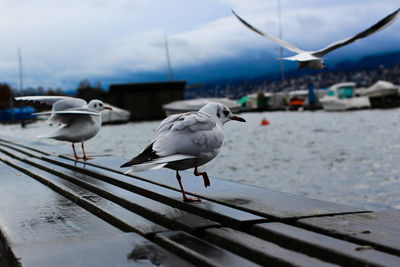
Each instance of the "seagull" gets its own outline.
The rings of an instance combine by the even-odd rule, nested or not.
[[[210,102],[198,111],[172,115],[163,120],[155,130],[155,134],[152,140],[142,152],[131,160],[120,166],[125,167],[133,166],[125,173],[159,169],[164,167],[176,170],[176,176],[185,202],[189,202],[200,201],[200,199],[187,197],[183,188],[179,171],[194,168],[194,175],[203,177],[205,187],[210,186],[210,182],[207,173],[198,171],[198,167],[205,164],[215,158],[219,152],[222,146],[224,138],[223,125],[230,120],[245,122],[243,118],[235,115],[223,104],[214,102]]]
[[[31,101],[38,102],[49,105],[52,105],[52,110],[48,112],[35,113],[35,115],[51,115],[47,121],[48,125],[56,125],[61,126],[54,132],[37,137],[40,138],[48,138],[63,141],[72,142],[72,146],[75,159],[81,159],[86,160],[91,159],[85,154],[84,142],[95,136],[99,131],[102,125],[102,121],[100,112],[105,109],[112,109],[109,107],[104,105],[103,101],[95,99],[88,103],[83,99],[64,96],[26,96],[22,97],[16,97],[15,100],[20,101]],[[75,143],[81,142],[83,157],[78,156],[75,149]]]
[[[285,60],[297,61],[299,64],[298,70],[303,68],[318,69],[327,68],[322,57],[332,51],[341,47],[349,44],[366,37],[385,28],[395,21],[398,16],[400,12],[400,8],[394,12],[390,14],[375,24],[363,31],[353,36],[333,43],[329,45],[322,49],[314,51],[305,51],[285,41],[265,33],[252,26],[239,16],[232,10],[232,12],[238,20],[251,30],[259,34],[283,47],[298,54],[290,57],[284,57]]]

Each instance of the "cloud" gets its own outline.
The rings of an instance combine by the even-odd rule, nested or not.
[[[277,1],[249,0],[172,0],[168,1],[158,0],[73,0],[61,2],[48,0],[20,0],[18,1],[2,1],[0,32],[0,81],[14,83],[18,78],[18,69],[17,46],[21,47],[23,56],[25,84],[29,86],[63,87],[76,85],[81,79],[109,79],[124,73],[137,73],[166,71],[166,59],[164,39],[167,35],[173,68],[183,68],[237,57],[245,52],[260,51],[278,56],[277,46],[247,29],[231,15],[232,8],[252,24],[273,35],[278,36],[278,22]],[[282,29],[284,39],[304,49],[318,49],[330,43],[354,34],[371,25],[397,8],[398,4],[396,0],[380,1],[376,0],[356,1],[311,0],[299,1],[281,0],[282,16]],[[399,32],[400,24],[398,21],[388,28],[374,36],[348,47],[345,51],[352,51],[361,47],[366,51],[378,51],[381,43],[385,42],[384,48],[398,46],[400,42]]]

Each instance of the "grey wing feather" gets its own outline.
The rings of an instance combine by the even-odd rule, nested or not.
[[[197,156],[201,153],[205,153],[213,151],[220,148],[223,142],[223,131],[215,122],[212,118],[205,114],[196,112],[191,112],[183,114],[179,116],[174,116],[174,118],[170,119],[169,123],[160,128],[153,140],[153,148],[159,156],[163,157],[175,154],[180,154]]]
[[[285,41],[275,37],[263,32],[249,24],[232,10],[232,12],[238,20],[248,28],[253,31],[270,40],[287,49],[293,52],[300,53],[304,52],[305,51]]]
[[[157,127],[155,130],[155,135],[154,133],[153,141],[161,134],[168,131],[172,126],[173,124],[182,114],[173,114],[164,119]]]
[[[39,102],[45,104],[52,105],[57,102],[61,100],[68,99],[78,99],[76,98],[65,96],[24,96],[22,97],[16,97],[15,100],[18,101],[30,101]]]
[[[47,122],[49,124],[69,124],[71,120],[72,120],[78,116],[100,116],[100,113],[92,110],[90,109],[69,109],[71,110],[52,111],[46,114],[51,114]],[[41,113],[39,114],[43,114],[45,113]]]
[[[320,50],[313,52],[312,55],[319,57],[321,57],[330,52],[341,47],[349,44],[358,40],[366,37],[385,28],[395,21],[395,19],[399,16],[400,12],[400,8],[394,12],[390,14],[378,22],[367,29],[351,37],[335,42]]]
[[[77,98],[65,98],[67,99],[62,99],[53,104],[52,112],[53,111],[61,111],[74,109],[87,107],[87,103],[85,100]]]

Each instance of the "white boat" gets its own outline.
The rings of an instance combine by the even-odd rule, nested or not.
[[[364,96],[355,96],[355,82],[346,82],[344,83],[340,83],[332,85],[329,89],[328,93],[323,97],[319,100],[322,104],[325,111],[342,111],[349,110],[366,108],[370,108],[371,106],[370,102],[368,97]]]
[[[190,111],[197,111],[203,107],[205,105],[210,102],[216,102],[221,103],[225,105],[234,113],[236,113],[240,111],[240,105],[235,100],[231,100],[227,98],[200,98],[198,99],[184,100],[176,101],[166,104],[162,106],[166,114],[166,116],[168,116],[172,114],[182,113]]]
[[[400,86],[397,86],[392,83],[387,81],[380,80],[367,88],[362,88],[357,91],[361,96],[369,97],[370,102],[372,108],[391,108],[400,106]]]
[[[130,111],[119,108],[106,103],[104,104],[112,108],[111,110],[106,109],[102,111],[101,110],[102,122],[103,124],[122,123],[128,122],[130,119],[131,114]]]

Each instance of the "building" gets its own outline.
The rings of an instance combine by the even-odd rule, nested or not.
[[[182,100],[184,96],[184,90],[186,85],[186,81],[166,81],[164,82],[132,83],[133,84],[114,84],[110,85],[107,100],[111,104],[121,108],[129,110],[131,113],[131,120],[144,120],[161,119],[165,117],[165,114],[162,108],[162,105],[178,100]]]

